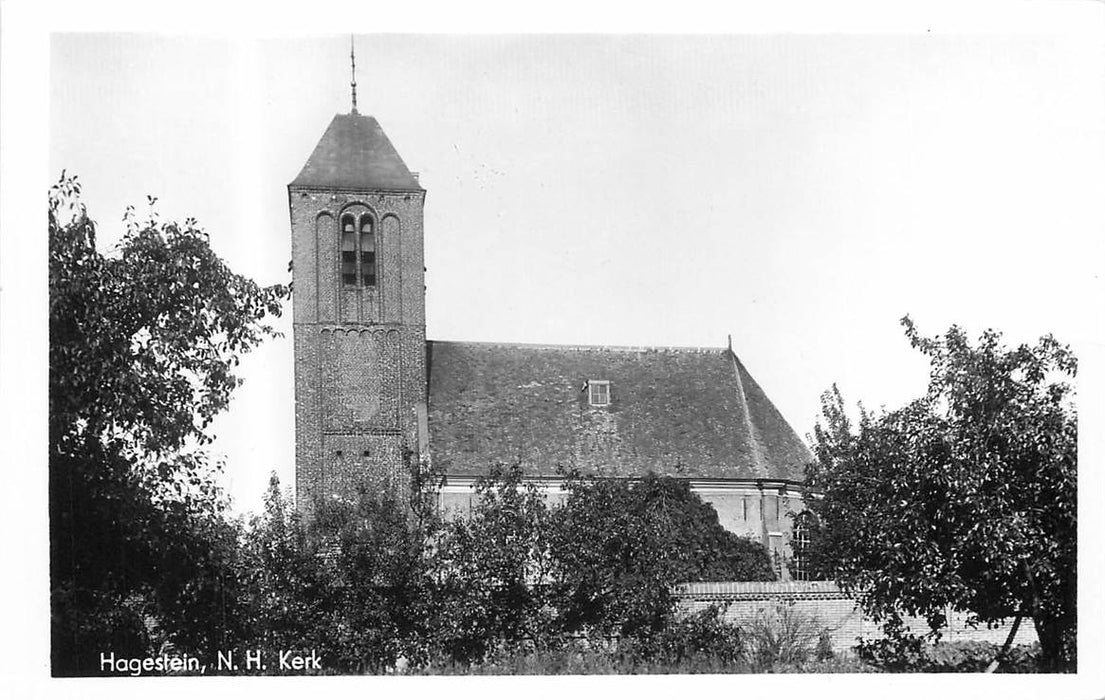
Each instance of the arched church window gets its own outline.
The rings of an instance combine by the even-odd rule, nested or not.
[[[341,217],[341,273],[342,285],[348,287],[373,287],[377,284],[376,255],[376,239],[373,218],[367,213],[358,216],[348,212]]]
[[[807,511],[803,511],[795,519],[792,537],[793,567],[793,576],[795,580],[805,581],[813,578],[811,574],[811,530],[814,524],[811,514]]]
[[[370,216],[366,214],[361,217],[360,230],[360,273],[363,286],[376,286],[376,279],[375,235],[373,228],[373,222]]]
[[[351,214],[345,214],[341,220],[342,229],[341,234],[341,276],[343,286],[355,286],[357,282],[357,253],[356,249],[357,239],[355,217]]]

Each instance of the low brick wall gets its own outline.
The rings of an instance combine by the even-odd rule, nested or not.
[[[774,611],[776,604],[793,604],[793,611],[812,618],[818,629],[828,629],[834,650],[845,651],[854,646],[859,638],[876,638],[882,636],[880,627],[858,610],[854,601],[842,592],[834,582],[822,581],[803,582],[752,582],[690,583],[677,586],[676,592],[679,608],[685,612],[695,612],[716,603],[727,605],[725,619],[736,622],[749,622],[759,614]],[[942,641],[980,640],[1003,644],[1013,620],[997,628],[987,629],[984,624],[976,628],[966,626],[966,613],[948,612],[949,625],[943,632]],[[1021,621],[1014,644],[1030,644],[1038,640],[1034,626],[1030,618]],[[923,633],[929,630],[924,618],[906,618],[906,623],[914,632]]]

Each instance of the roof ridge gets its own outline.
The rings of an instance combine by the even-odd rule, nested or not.
[[[745,390],[743,380],[741,376],[741,366],[736,354],[729,350],[729,354],[736,382],[743,415],[748,431],[752,457],[756,472],[763,475],[766,471],[764,449],[759,429],[752,417],[752,413]]]
[[[743,400],[748,404],[746,381],[751,384],[752,392],[763,410],[748,414],[756,430],[756,441],[763,451],[766,460],[770,454],[773,460],[778,452],[779,445],[764,442],[765,434],[779,436],[770,426],[764,424],[765,419],[768,423],[773,423],[785,432],[789,432],[789,436],[785,436],[787,440],[792,440],[792,446],[798,449],[800,458],[807,461],[812,457],[812,452],[801,436],[793,427],[740,359],[734,353],[732,357]]]
[[[603,350],[617,352],[645,352],[650,351],[687,352],[709,354],[715,353],[722,354],[729,350],[724,347],[690,346],[659,346],[625,345],[574,344],[532,343],[497,341],[436,340],[432,339],[426,339],[431,343],[448,343],[460,345],[472,345],[494,347],[514,347],[531,349],[588,350]]]

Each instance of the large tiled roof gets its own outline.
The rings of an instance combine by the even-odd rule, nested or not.
[[[548,346],[431,341],[427,345],[429,369],[429,413],[430,447],[435,465],[454,475],[480,475],[495,461],[521,461],[527,475],[555,475],[558,464],[608,476],[642,476],[649,472],[702,479],[783,479],[800,482],[811,453],[732,352],[727,349],[660,348],[623,348],[584,346]],[[588,380],[609,380],[612,403],[606,407],[591,407],[585,387]]]
[[[374,117],[352,113],[336,115],[296,179],[291,183],[292,187],[358,190],[421,190],[419,183],[404,163]]]

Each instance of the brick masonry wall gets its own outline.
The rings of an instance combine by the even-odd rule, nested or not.
[[[423,224],[424,192],[347,192],[289,188],[293,262],[293,331],[295,352],[296,494],[300,509],[309,512],[313,498],[346,494],[357,483],[380,485],[393,481],[402,468],[402,449],[414,434],[414,405],[426,400]],[[345,213],[370,214],[376,223],[377,282],[374,287],[342,287],[340,279],[340,220]]]
[[[331,192],[289,188],[289,198],[292,233],[293,274],[294,280],[293,323],[387,323],[424,326],[423,192]],[[377,284],[375,288],[345,291],[339,284],[340,255],[338,224],[341,214],[347,212],[369,212],[377,222]]]
[[[771,613],[779,605],[792,605],[795,612],[809,617],[817,629],[828,629],[834,650],[847,651],[856,644],[858,638],[876,638],[882,636],[878,624],[866,617],[857,609],[854,601],[843,593],[835,583],[823,581],[807,582],[758,582],[690,583],[679,586],[676,593],[679,609],[688,613],[705,609],[712,604],[726,605],[725,619],[738,623],[751,621],[758,615]],[[953,613],[948,614],[949,624],[943,632],[942,641],[985,641],[1003,644],[1013,620],[991,630],[982,625],[975,629],[966,625],[966,613]],[[1038,640],[1031,620],[1022,620],[1014,644],[1030,644]],[[929,630],[922,618],[906,618],[906,623],[914,632],[923,633]]]
[[[767,547],[775,561],[777,573],[787,581],[791,577],[786,562],[793,557],[792,543],[794,527],[794,516],[805,509],[804,501],[797,491],[784,485],[766,483],[761,486],[751,484],[720,486],[692,482],[692,489],[707,503],[713,506],[718,514],[720,524],[726,529],[738,535],[753,539]]]

